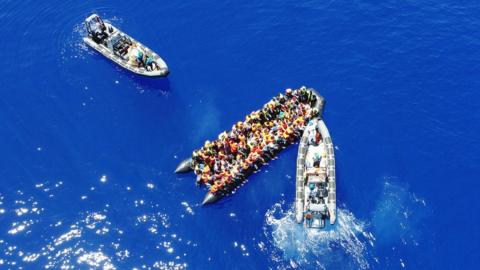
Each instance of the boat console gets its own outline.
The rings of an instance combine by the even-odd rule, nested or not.
[[[87,29],[89,35],[96,43],[100,44],[105,43],[105,42],[109,35],[109,31],[110,33],[114,30],[112,28],[108,29],[108,32],[106,26],[102,19],[97,15],[93,14],[85,20],[86,29]]]

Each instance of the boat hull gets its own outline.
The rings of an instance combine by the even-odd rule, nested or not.
[[[136,74],[141,75],[147,77],[165,77],[169,74],[169,70],[165,62],[154,52],[150,49],[113,26],[107,23],[105,23],[107,27],[111,28],[125,36],[131,39],[131,41],[135,44],[148,55],[152,55],[155,61],[160,68],[159,70],[149,71],[142,67],[137,67],[130,64],[129,61],[124,59],[117,55],[111,50],[105,46],[97,43],[89,36],[83,38],[84,42],[92,48],[120,66]]]
[[[184,160],[179,164],[174,172],[177,173],[186,173],[192,171],[192,159],[190,158]]]
[[[224,197],[231,193],[237,188],[244,183],[249,176],[257,170],[251,169],[245,173],[240,181],[234,185],[232,189],[228,190],[224,190],[224,191],[213,194],[211,192],[207,192],[202,203],[204,205],[211,204],[216,202],[220,200]],[[318,116],[320,119],[323,113],[323,109],[325,102],[324,98],[313,88],[309,88],[308,90],[312,92],[316,96],[316,100],[314,104],[313,103],[313,108],[318,110]],[[192,166],[192,161],[190,157],[189,159],[184,160],[180,162],[175,171],[175,173],[184,173],[192,171],[191,164]],[[283,146],[275,151],[275,155],[283,149]],[[200,184],[201,181],[197,178],[197,184]],[[258,164],[258,168],[262,166],[261,164]],[[302,139],[306,136],[302,136]],[[302,144],[302,141],[299,143]]]
[[[335,165],[334,146],[329,131],[321,117],[322,115],[324,104],[325,103],[323,97],[317,104],[317,108],[320,113],[316,125],[322,137],[326,153],[326,173],[328,180],[328,192],[326,206],[327,204],[327,213],[330,224],[334,224],[336,220],[336,182]],[[305,176],[307,152],[309,147],[308,143],[307,132],[304,132],[300,141],[299,146],[296,165],[296,186],[295,213],[296,223],[304,223],[305,207],[305,198],[306,186]],[[318,221],[321,223],[320,228],[324,226],[324,219]],[[317,97],[321,97],[317,92],[313,90]]]

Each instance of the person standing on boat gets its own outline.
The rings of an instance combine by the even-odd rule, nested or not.
[[[311,227],[312,223],[313,216],[311,212],[309,211],[308,210],[305,214],[305,216],[306,222],[308,227]]]

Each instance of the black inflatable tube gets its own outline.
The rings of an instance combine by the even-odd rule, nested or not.
[[[314,103],[314,108],[316,108],[319,112],[318,118],[322,118],[324,106],[325,105],[325,101],[324,97],[319,94],[316,90],[312,88],[308,88],[307,90],[311,91],[317,98],[315,105]]]
[[[212,204],[216,202],[225,196],[226,195],[219,196],[210,192],[208,192],[204,198],[203,202],[202,200],[202,205]]]
[[[192,158],[187,158],[189,159],[186,159],[181,162],[180,162],[175,171],[175,173],[185,173],[189,172],[193,170],[192,165]]]

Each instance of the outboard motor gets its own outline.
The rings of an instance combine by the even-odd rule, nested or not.
[[[108,36],[107,29],[103,21],[98,15],[94,14],[92,15],[86,19],[85,23],[89,36],[97,43],[102,43]]]

